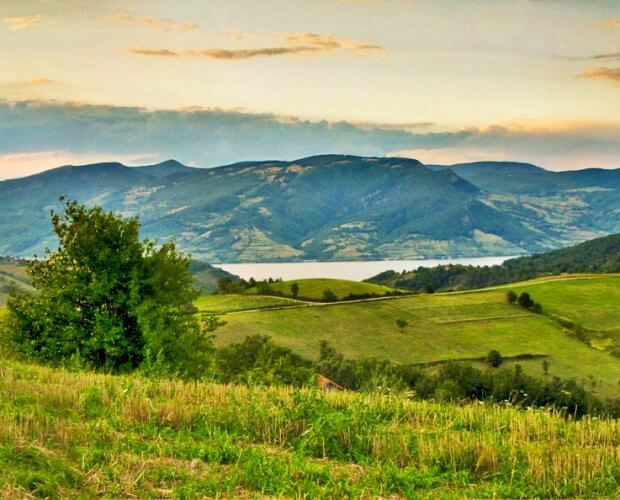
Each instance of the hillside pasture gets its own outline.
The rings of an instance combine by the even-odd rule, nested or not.
[[[425,363],[441,360],[483,357],[494,348],[506,357],[527,354],[545,355],[549,365],[549,375],[586,381],[595,393],[604,396],[619,396],[620,362],[610,354],[590,347],[572,335],[556,321],[544,315],[534,314],[505,302],[506,288],[498,288],[484,291],[438,294],[427,294],[370,301],[227,315],[227,324],[217,332],[216,342],[220,345],[240,341],[247,335],[257,334],[271,336],[276,342],[310,358],[318,356],[319,342],[325,339],[348,358],[375,357],[403,363]],[[556,307],[561,307],[562,295],[569,285],[568,281],[558,280],[516,285],[511,288],[523,287],[546,307],[546,297],[553,296],[553,288],[557,286]],[[601,297],[599,311],[587,314],[597,318],[597,324],[614,325],[613,311],[607,308],[607,301]],[[617,286],[617,277],[596,278],[591,282],[593,295]],[[540,359],[519,361],[528,374],[544,377]],[[406,320],[407,326],[401,329],[395,322],[399,319]],[[584,278],[582,286],[587,287],[590,282]],[[596,308],[597,301],[592,299],[592,307]]]
[[[291,287],[293,283],[297,283],[299,287],[298,298],[302,299],[317,300],[322,300],[324,291],[329,290],[333,292],[340,301],[350,295],[364,295],[364,294],[381,296],[398,291],[394,288],[370,283],[338,279],[311,278],[309,279],[292,280],[272,283],[268,285],[275,293],[287,296],[292,296]],[[259,293],[256,287],[248,290],[247,293],[251,294],[255,294]]]
[[[287,298],[255,295],[246,295],[225,294],[221,295],[203,295],[194,303],[200,313],[211,314],[224,314],[232,312],[251,310],[301,306],[306,305],[302,302]]]

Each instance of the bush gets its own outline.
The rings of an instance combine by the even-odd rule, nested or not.
[[[329,289],[324,289],[322,297],[324,302],[333,302],[338,300],[337,296],[333,291]]]
[[[485,359],[485,362],[489,365],[495,368],[500,366],[503,362],[503,359],[500,353],[496,350],[491,350],[487,355]]]
[[[515,304],[518,298],[517,294],[512,290],[509,290],[506,294],[506,298],[508,303],[511,304]]]
[[[402,330],[406,327],[408,326],[408,322],[404,319],[400,318],[396,320],[396,325]]]

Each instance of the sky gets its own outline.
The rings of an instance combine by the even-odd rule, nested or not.
[[[620,166],[620,0],[243,0],[0,0],[0,179],[22,176],[63,164],[120,161],[130,164],[154,163],[171,158],[196,166],[213,166],[245,160],[291,159],[322,153],[408,156],[429,164],[489,160],[526,161],[554,170]]]

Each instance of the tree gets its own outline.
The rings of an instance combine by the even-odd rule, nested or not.
[[[336,295],[333,291],[329,289],[325,289],[323,292],[323,300],[326,302],[333,302],[338,300],[337,296]]]
[[[506,294],[506,298],[508,303],[511,304],[515,304],[518,298],[517,294],[512,290],[509,290]]]
[[[407,325],[408,327],[408,322],[404,319],[400,318],[396,320],[397,327],[398,326],[402,331]]]
[[[528,309],[534,305],[534,302],[530,296],[528,292],[523,292],[518,296],[518,301],[519,305],[527,309]]]
[[[174,370],[181,366],[185,375],[198,376],[205,367],[206,359],[212,348],[212,342],[196,317],[193,302],[197,295],[189,269],[190,259],[177,252],[174,243],[166,243],[158,249],[152,241],[140,241],[138,219],[126,219],[97,207],[91,208],[60,198],[64,203],[64,213],[51,212],[52,227],[60,242],[56,252],[47,251],[45,260],[34,260],[27,269],[37,294],[16,291],[9,297],[8,306],[13,342],[19,355],[56,364],[72,359],[85,366],[117,372],[136,368],[147,356]],[[209,322],[212,331],[218,323]]]
[[[296,298],[297,298],[299,291],[299,287],[298,283],[294,282],[291,286],[291,292],[293,297]]]
[[[487,364],[495,368],[500,366],[503,362],[503,359],[500,353],[496,350],[491,350],[487,355],[485,360]]]
[[[424,292],[429,294],[433,294],[435,291],[434,287],[430,284],[427,284],[424,288]]]

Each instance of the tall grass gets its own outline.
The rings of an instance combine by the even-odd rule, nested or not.
[[[617,420],[586,418],[574,421],[552,413],[474,404],[453,405],[412,401],[399,396],[354,394],[346,392],[325,394],[309,390],[246,387],[77,373],[13,363],[0,364],[0,492],[7,497],[31,494],[43,496],[172,496],[263,495],[325,497],[344,496],[412,496],[463,495],[476,496],[614,497],[618,494],[620,429]]]

